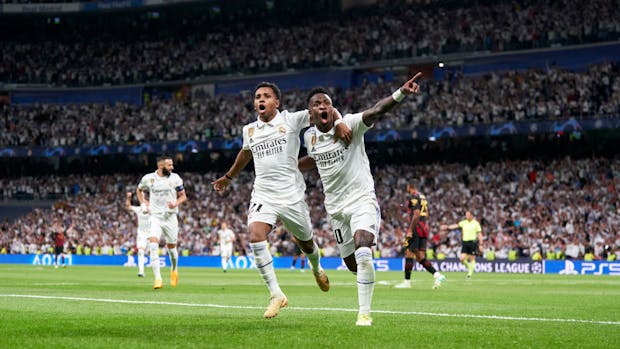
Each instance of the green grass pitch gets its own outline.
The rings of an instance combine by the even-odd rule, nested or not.
[[[355,327],[357,308],[357,291],[354,275],[344,271],[328,271],[332,289],[325,294],[318,289],[310,272],[276,270],[282,288],[289,298],[289,307],[282,310],[279,316],[270,320],[263,319],[262,314],[268,302],[268,292],[256,270],[230,270],[227,274],[218,269],[180,267],[180,285],[173,289],[168,283],[169,268],[163,269],[164,289],[152,290],[152,273],[148,268],[146,278],[138,278],[134,268],[108,267],[78,267],[60,268],[0,264],[0,348],[286,348],[290,349],[313,348],[614,348],[620,347],[620,276],[494,274],[480,273],[468,282],[461,273],[447,273],[448,282],[441,289],[431,290],[432,278],[428,273],[414,272],[412,289],[394,289],[393,285],[403,279],[400,272],[378,272],[373,303],[373,327]]]

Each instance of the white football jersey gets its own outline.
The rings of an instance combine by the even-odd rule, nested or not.
[[[298,168],[298,158],[300,146],[300,130],[309,126],[309,114],[307,110],[292,113],[285,110],[277,114],[270,122],[266,123],[259,119],[243,127],[243,150],[251,150],[256,174],[251,199],[260,201],[283,205],[303,200],[306,187],[303,176]]]
[[[142,179],[138,187],[141,190],[149,192],[150,213],[153,215],[161,215],[167,213],[178,213],[178,206],[172,209],[168,208],[168,202],[175,202],[177,199],[177,192],[184,190],[183,189],[183,182],[179,175],[172,173],[168,176],[159,176],[156,171],[145,175]]]
[[[326,211],[332,215],[360,202],[376,201],[374,182],[370,170],[368,157],[365,150],[364,133],[371,128],[363,124],[362,113],[346,114],[342,120],[349,126],[352,132],[351,144],[347,146],[341,141],[334,143],[335,127],[325,133],[321,132],[314,126],[308,129],[304,135],[304,142],[309,156],[315,160],[323,185]]]
[[[150,224],[149,223],[149,214],[147,213],[143,213],[141,207],[139,206],[131,206],[131,210],[137,215],[138,219],[138,225],[137,229],[139,233],[148,233]]]
[[[232,230],[231,229],[221,230],[221,228],[218,232],[221,247],[222,246],[231,246],[233,243],[235,236]]]

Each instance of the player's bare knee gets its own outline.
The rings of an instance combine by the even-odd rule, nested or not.
[[[267,240],[268,235],[271,230],[271,226],[268,224],[260,222],[254,222],[248,227],[250,240],[251,243],[255,243]]]
[[[314,244],[313,240],[303,241],[301,241],[297,239],[295,239],[299,247],[305,255],[306,254],[312,254],[314,251]]]
[[[356,273],[357,271],[357,262],[356,262],[354,254],[351,254],[343,259],[347,267],[351,272]]]
[[[354,238],[355,244],[355,248],[357,249],[361,247],[366,247],[371,248],[374,244],[374,235],[371,233],[367,231],[363,230],[359,230],[355,232]]]

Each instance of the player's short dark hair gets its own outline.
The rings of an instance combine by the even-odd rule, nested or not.
[[[157,162],[158,162],[166,160],[172,160],[172,156],[171,156],[168,154],[165,153],[160,155],[157,158]]]
[[[307,103],[309,104],[312,97],[317,94],[324,94],[329,96],[329,92],[326,88],[322,87],[314,87],[309,93],[307,97]]]
[[[255,96],[257,90],[262,87],[266,87],[272,89],[273,93],[276,95],[276,99],[280,100],[281,98],[281,92],[279,88],[275,83],[268,82],[262,81],[264,82],[260,82],[255,88],[254,93]]]

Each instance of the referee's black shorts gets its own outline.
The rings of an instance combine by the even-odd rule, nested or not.
[[[472,255],[477,255],[478,251],[478,244],[477,240],[474,240],[470,241],[463,241],[461,253]]]

